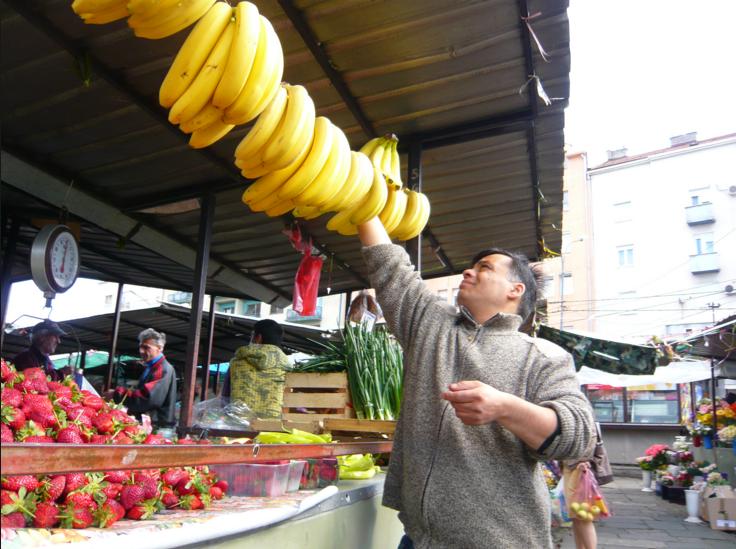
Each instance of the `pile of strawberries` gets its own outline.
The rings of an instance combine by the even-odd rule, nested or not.
[[[227,482],[219,481],[205,466],[96,473],[76,473],[46,476],[25,475],[1,477],[2,527],[62,527],[66,528],[107,527],[124,517],[136,520],[148,519],[160,509],[198,509],[207,507],[213,499],[221,499],[227,491]],[[97,444],[174,444],[169,440],[157,434],[147,434],[138,421],[123,410],[87,391],[80,391],[69,377],[61,383],[49,381],[41,369],[32,368],[19,373],[3,360],[1,364],[2,390],[2,442]],[[194,444],[193,439],[179,439],[178,444]]]

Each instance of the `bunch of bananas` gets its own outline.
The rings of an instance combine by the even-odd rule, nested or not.
[[[401,179],[400,161],[397,147],[398,145],[398,140],[397,136],[393,134],[374,138],[364,144],[360,151],[367,155],[373,164],[384,176],[389,184],[396,189],[400,189],[403,185]]]
[[[179,125],[182,131],[191,135],[189,143],[193,148],[202,148],[210,145],[229,133],[236,125],[246,123],[258,116],[272,101],[278,93],[283,72],[284,62],[281,44],[270,22],[260,14],[253,3],[242,1],[234,8],[223,2],[215,2],[192,30],[180,49],[160,88],[159,103],[169,109],[169,122]]]
[[[128,17],[129,13],[127,5],[129,0],[74,0],[72,4],[72,9],[77,15],[81,17],[86,24],[104,24]]]

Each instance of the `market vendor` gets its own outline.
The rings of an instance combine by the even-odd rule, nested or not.
[[[260,418],[281,418],[285,373],[289,365],[288,358],[281,348],[283,329],[278,323],[270,319],[265,319],[257,322],[254,326],[249,345],[238,348],[231,362],[223,384],[222,396],[243,402]]]
[[[150,415],[153,426],[160,427],[170,427],[176,424],[175,411],[177,388],[175,369],[166,359],[163,353],[166,341],[165,334],[149,328],[144,330],[138,335],[139,351],[145,369],[138,381],[138,386],[134,390],[118,387],[110,392],[110,396],[117,402],[122,402],[128,408],[128,412],[138,417],[144,413]]]
[[[31,343],[29,348],[15,356],[12,362],[20,373],[29,368],[42,368],[52,381],[60,381],[73,372],[69,366],[56,370],[50,357],[59,345],[61,336],[67,335],[56,322],[47,319],[35,325],[31,330]]]
[[[591,407],[579,388],[571,355],[549,341],[532,338],[518,331],[521,324],[534,310],[538,289],[535,274],[525,257],[497,248],[479,252],[464,272],[457,299],[459,311],[428,290],[403,248],[392,244],[380,220],[376,217],[358,228],[371,283],[390,329],[403,347],[405,359],[403,399],[382,504],[398,510],[406,534],[399,547],[518,547],[551,548],[549,498],[539,461],[551,459],[576,459],[589,454],[596,437]]]

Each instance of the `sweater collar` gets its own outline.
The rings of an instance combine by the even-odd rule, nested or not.
[[[505,332],[513,332],[518,331],[522,323],[520,315],[507,313],[499,312],[481,325],[490,328],[494,331]],[[469,322],[475,327],[481,326],[466,307],[460,305],[459,310],[459,320]]]

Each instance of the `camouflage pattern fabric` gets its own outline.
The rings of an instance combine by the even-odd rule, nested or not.
[[[642,375],[652,375],[657,366],[666,365],[668,362],[661,351],[657,348],[597,339],[555,329],[545,325],[540,325],[536,336],[550,341],[567,350],[573,357],[577,371],[583,366],[615,374]]]
[[[281,416],[285,375],[285,370],[289,365],[287,357],[279,347],[268,344],[252,344],[237,349],[235,356],[230,363],[231,399],[244,401],[259,418],[277,418]]]

